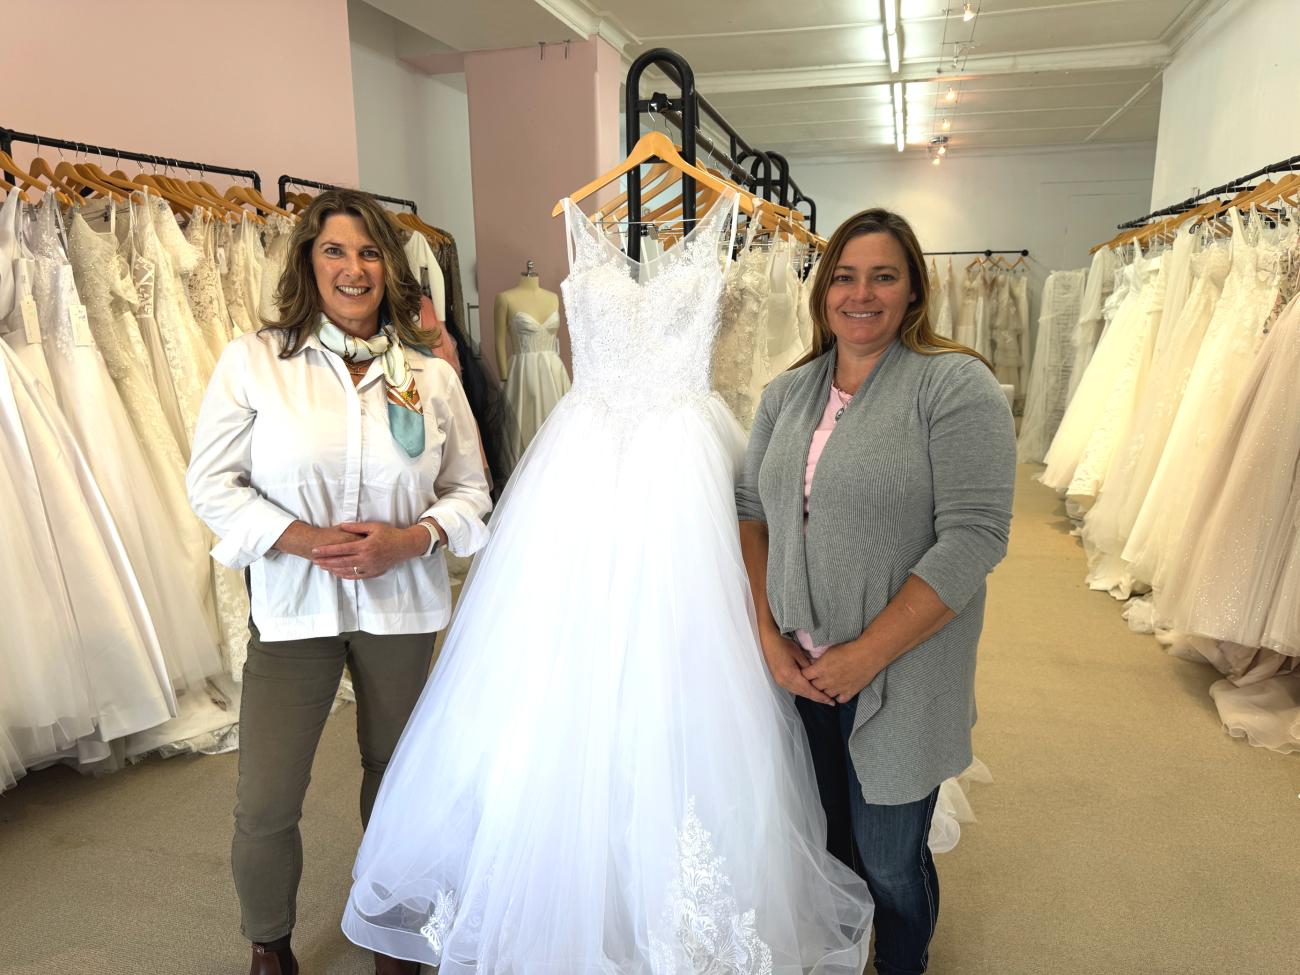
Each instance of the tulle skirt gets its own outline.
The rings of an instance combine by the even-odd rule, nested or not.
[[[716,394],[624,413],[577,389],[561,401],[517,468],[493,520],[493,536],[469,576],[442,655],[389,765],[358,859],[342,928],[356,944],[440,967],[441,974],[580,975],[584,973],[861,973],[873,908],[864,883],[825,851],[825,824],[801,723],[763,665],[737,535],[732,483],[741,448],[740,429]]]

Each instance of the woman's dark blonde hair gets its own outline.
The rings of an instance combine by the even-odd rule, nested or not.
[[[323,309],[312,263],[313,247],[328,217],[339,213],[355,216],[363,222],[367,233],[380,249],[384,266],[384,293],[379,320],[391,322],[403,343],[427,350],[438,342],[439,333],[420,330],[421,289],[412,272],[401,241],[389,216],[374,197],[361,191],[338,189],[322,192],[305,208],[290,238],[288,260],[274,294],[277,318],[262,317],[263,331],[278,332],[282,341],[281,358],[287,358],[299,353],[315,329]]]
[[[904,346],[925,356],[953,352],[973,356],[993,368],[982,355],[962,344],[940,336],[934,331],[930,315],[930,281],[925,269],[924,253],[912,227],[901,215],[882,208],[870,208],[850,217],[835,230],[820,261],[809,298],[811,316],[814,326],[810,351],[790,368],[796,368],[816,359],[830,349],[836,340],[827,320],[825,309],[826,298],[844,249],[850,240],[869,234],[888,233],[899,243],[906,256],[910,289],[915,297],[909,304],[898,335]]]

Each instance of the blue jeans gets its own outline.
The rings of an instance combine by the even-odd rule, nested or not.
[[[828,821],[828,850],[865,879],[875,902],[875,967],[879,975],[921,975],[928,967],[928,947],[936,925],[939,906],[938,875],[927,842],[939,788],[920,800],[895,806],[867,803],[847,749],[857,702],[832,707],[797,697],[796,704],[808,736],[820,797]]]

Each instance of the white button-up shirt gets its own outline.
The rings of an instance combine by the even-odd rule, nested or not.
[[[458,378],[444,361],[406,350],[424,410],[425,450],[411,459],[390,433],[382,369],[378,358],[356,387],[340,357],[324,348],[314,333],[297,355],[280,359],[281,335],[250,333],[226,346],[209,384],[196,427],[187,481],[191,505],[218,538],[212,557],[235,570],[250,565],[252,615],[263,639],[274,641],[336,635],[357,630],[378,634],[434,632],[447,625],[452,607],[444,554],[408,560],[374,578],[339,579],[306,560],[271,548],[295,519],[318,528],[371,520],[403,528],[430,517],[445,530],[452,553],[468,557],[483,547],[489,535],[483,519],[492,507],[481,462],[477,428]]]

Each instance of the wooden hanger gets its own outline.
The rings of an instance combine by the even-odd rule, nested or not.
[[[205,206],[188,189],[178,192],[162,174],[142,172],[133,177],[133,181],[146,187],[153,194],[163,199],[177,215],[189,216],[196,207]]]
[[[640,180],[642,201],[651,199],[674,181],[680,179],[680,174],[676,172],[670,164],[662,162],[654,165]],[[626,206],[628,195],[625,191],[604,204],[601,211],[604,215],[619,219],[626,215]],[[657,180],[663,181],[651,193],[651,183]],[[669,179],[661,180],[666,175],[670,175]]]
[[[20,197],[25,202],[31,202],[26,194],[27,190],[34,189],[43,194],[50,191],[51,187],[44,183],[37,177],[22,169],[8,153],[0,151],[0,172],[8,173],[14,178],[14,182],[10,188],[16,187]],[[66,205],[71,202],[67,196],[55,190],[57,198]]]
[[[30,173],[36,177],[44,178],[51,187],[63,194],[63,199],[59,202],[64,202],[75,205],[80,205],[80,195],[77,189],[65,184],[48,161],[42,157],[38,156],[33,158],[29,166]]]
[[[74,164],[66,161],[60,161],[55,171],[67,182],[84,187],[93,191],[93,196],[102,198],[107,197],[117,202],[124,202],[128,195],[125,191],[113,185],[101,182],[83,163]]]
[[[622,163],[563,199],[557,202],[552,212],[553,217],[563,213],[566,199],[575,205],[582,200],[650,159],[657,158],[720,193],[738,190],[734,186],[685,161],[677,148],[666,136],[659,132],[650,132],[640,138],[634,147],[632,152]],[[748,214],[753,214],[755,207],[754,199],[747,192],[739,191],[739,207]]]
[[[269,202],[254,187],[236,185],[227,189],[224,195],[225,199],[250,206],[266,214],[275,213],[287,217],[294,217],[290,212]]]

